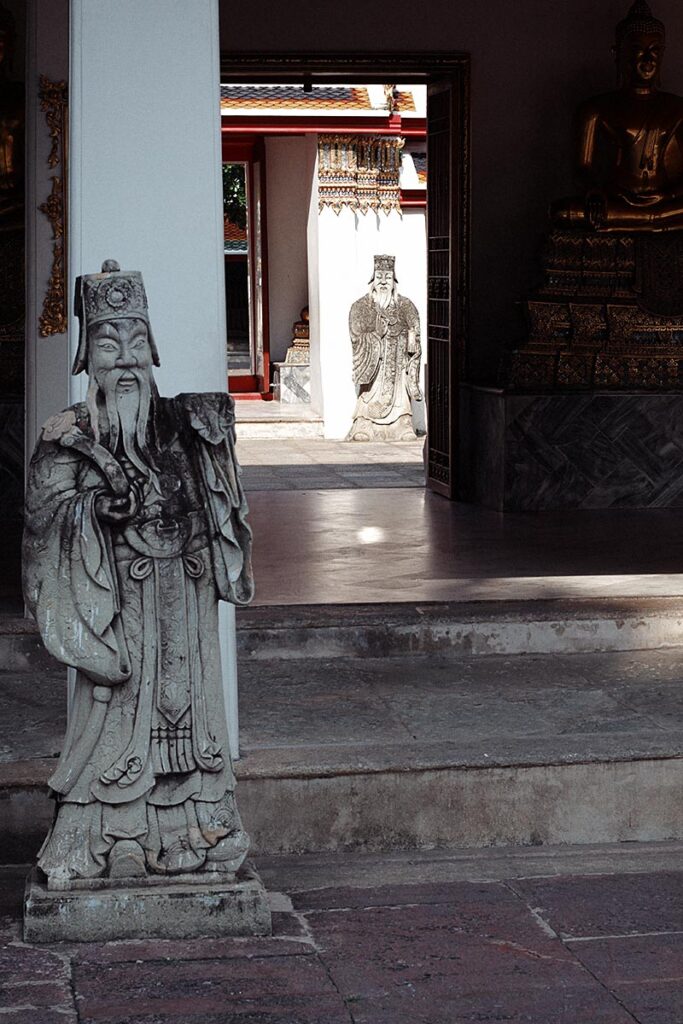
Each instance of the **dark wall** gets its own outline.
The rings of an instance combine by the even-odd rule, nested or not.
[[[615,24],[628,10],[629,0],[427,0],[421,5],[412,0],[333,0],[292,0],[276,5],[269,0],[252,0],[247,4],[221,0],[221,49],[273,52],[292,50],[463,50],[472,55],[472,363],[475,379],[493,381],[502,348],[521,333],[515,301],[524,297],[534,279],[535,256],[545,224],[548,201],[572,190],[571,112],[582,98],[613,87],[615,76],[611,52]],[[653,13],[667,25],[668,49],[663,85],[674,92],[683,92],[683,4],[678,0],[653,0]]]

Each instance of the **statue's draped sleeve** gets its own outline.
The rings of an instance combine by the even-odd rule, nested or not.
[[[84,460],[74,451],[62,447],[59,442],[40,439],[31,462],[27,485],[23,547],[24,592],[26,601],[35,618],[48,651],[61,662],[79,670],[96,684],[117,685],[130,677],[131,665],[118,620],[119,599],[113,563],[107,540],[94,513],[94,501],[104,486],[94,475],[91,485],[82,483]]]
[[[352,304],[349,315],[349,329],[352,347],[353,365],[352,372],[354,385],[359,395],[362,388],[372,384],[378,372],[381,356],[381,338],[376,332],[376,312],[373,304],[366,295]]]
[[[252,534],[247,521],[248,507],[240,479],[240,471],[235,452],[234,400],[225,393],[180,394],[175,400],[177,410],[194,434],[201,483],[206,501],[206,511],[210,526],[210,540],[214,577],[220,598],[237,605],[246,605],[253,599],[254,589],[251,560]]]
[[[402,311],[408,331],[412,331],[414,335],[414,347],[412,352],[408,351],[407,366],[407,384],[408,392],[411,398],[418,401],[423,397],[419,382],[421,359],[421,341],[419,313],[414,303],[403,296],[401,300]]]

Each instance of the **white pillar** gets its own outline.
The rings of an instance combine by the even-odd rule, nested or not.
[[[27,6],[27,24],[26,223],[26,423],[25,430],[27,467],[43,422],[69,404],[69,373],[67,336],[63,334],[41,337],[39,331],[39,321],[51,274],[53,242],[51,226],[46,216],[38,208],[50,196],[52,175],[60,173],[60,168],[52,169],[48,163],[51,140],[44,113],[40,108],[39,88],[40,76],[44,75],[53,81],[64,81],[68,75],[68,0],[53,0],[48,4],[30,0]]]
[[[71,282],[80,274],[98,271],[104,259],[115,258],[123,269],[143,271],[153,327],[163,365],[155,373],[162,395],[188,391],[220,391],[227,387],[219,98],[220,94],[218,0],[115,0],[71,0],[70,53],[70,163],[69,258]],[[224,685],[233,753],[237,753],[237,705],[234,609],[226,608],[221,615]],[[73,379],[71,401],[83,398],[85,379]],[[71,353],[75,348],[77,325],[72,318]]]

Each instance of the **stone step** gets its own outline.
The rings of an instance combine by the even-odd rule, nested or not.
[[[255,606],[237,611],[239,657],[243,660],[257,660],[368,656],[391,656],[414,653],[447,653],[453,657],[474,655],[613,652],[683,646],[683,597],[609,598],[596,599],[441,602],[425,604],[411,602],[386,604]],[[12,671],[54,669],[55,663],[43,648],[34,623],[18,616],[0,615],[0,668]]]
[[[607,598],[556,600],[487,600],[460,602],[328,605],[255,606],[238,610],[238,650],[242,659],[256,660],[369,656],[376,657],[418,653],[447,653],[451,656],[608,652],[663,648],[683,645],[683,597]]]
[[[240,807],[257,855],[323,851],[357,851],[673,840],[683,839],[683,708],[680,652],[671,650],[568,655],[453,657],[436,654],[407,657],[243,660],[241,664],[241,713],[242,757],[237,766]],[[0,791],[4,861],[31,860],[49,824],[53,812],[44,790],[64,722],[50,735],[24,737],[14,728],[1,738]],[[31,703],[37,708],[54,699],[55,681],[46,675],[33,680]]]

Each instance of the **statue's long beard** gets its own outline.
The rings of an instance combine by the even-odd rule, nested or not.
[[[148,428],[152,406],[156,391],[151,370],[117,368],[101,372],[90,378],[86,401],[96,438],[99,442],[100,424],[100,401],[108,430],[108,440],[107,445],[112,452],[116,453],[119,443],[131,464],[158,488],[157,469],[148,441]],[[125,372],[136,377],[137,387],[129,391],[117,391],[118,381]]]
[[[391,305],[395,302],[397,291],[396,285],[395,283],[391,289],[381,290],[373,285],[371,286],[370,293],[372,300],[379,308],[384,309]]]

